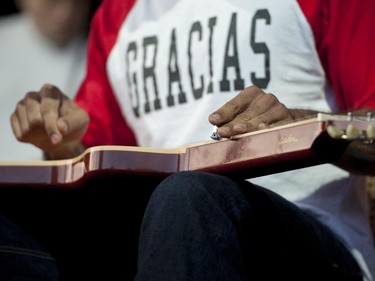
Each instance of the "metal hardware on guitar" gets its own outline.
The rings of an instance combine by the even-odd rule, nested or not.
[[[335,121],[344,121],[343,116],[337,117],[332,119],[333,123],[327,127],[327,132],[331,138],[336,139],[359,140],[364,140],[372,143],[375,139],[375,119],[373,115],[369,112],[366,117],[354,117],[350,111],[346,117],[345,122],[346,120],[346,127],[338,126],[338,123]]]

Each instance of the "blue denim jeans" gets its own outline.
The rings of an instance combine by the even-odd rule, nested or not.
[[[245,182],[237,182],[221,176],[198,172],[182,172],[169,177],[160,184],[152,195],[145,213],[141,230],[139,245],[137,281],[169,280],[184,281],[192,280],[196,281],[279,280],[341,280],[362,280],[360,269],[349,252],[331,231],[314,218],[283,198],[264,188]]]
[[[56,209],[61,211],[46,221],[54,226],[52,232],[44,237],[53,237],[51,246],[60,272],[60,280],[133,280],[136,273],[137,245],[139,246],[136,281],[179,281],[192,280],[196,281],[279,280],[345,280],[361,280],[360,270],[351,255],[331,231],[308,214],[269,190],[244,182],[237,182],[221,176],[197,172],[183,172],[172,175],[160,183],[151,195],[137,197],[126,190],[143,190],[151,186],[150,193],[158,183],[141,181],[133,188],[129,188],[129,181],[104,182],[104,186],[95,189],[91,187],[86,190],[95,192],[80,192],[72,201],[72,194],[58,193],[55,198],[36,196],[42,200],[43,211]],[[19,227],[0,215],[0,281],[34,281],[59,280],[55,262],[41,244]],[[122,193],[103,192],[117,184]],[[138,245],[138,236],[142,218],[141,232]],[[68,203],[69,209],[63,208]]]
[[[42,245],[22,229],[4,217],[0,216],[0,281],[48,281],[59,280],[58,274],[54,259],[49,254]]]

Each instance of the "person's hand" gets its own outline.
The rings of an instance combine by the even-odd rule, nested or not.
[[[279,101],[275,95],[263,92],[262,90],[254,86],[250,86],[239,93],[239,94],[209,116],[209,122],[218,127],[217,132],[221,137],[227,138],[232,136],[273,126],[279,123],[293,122],[294,118],[292,111],[287,108],[284,104]]]
[[[39,92],[28,92],[22,100],[17,103],[16,108],[11,117],[11,123],[14,134],[17,140],[35,145],[42,150],[48,155],[55,159],[75,156],[82,151],[82,146],[80,141],[88,126],[89,120],[89,115],[73,101],[64,95],[57,87],[50,85],[44,85]]]
[[[349,143],[343,156],[339,160],[336,164],[340,167],[350,172],[357,174],[375,176],[375,143],[367,141],[356,140]]]

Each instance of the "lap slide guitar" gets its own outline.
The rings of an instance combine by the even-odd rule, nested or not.
[[[326,163],[333,163],[340,158],[352,140],[360,141],[365,145],[369,144],[373,149],[373,142],[375,138],[375,122],[373,117],[355,117],[343,115],[319,114],[315,117],[244,134],[228,139],[212,140],[179,148],[164,149],[148,147],[114,146],[100,146],[88,148],[84,153],[72,159],[58,160],[15,162],[10,161],[0,162],[0,187],[9,187],[16,185],[45,188],[52,186],[64,188],[74,188],[82,184],[86,179],[106,176],[118,173],[131,176],[144,176],[161,178],[180,171],[194,170],[211,172],[241,178],[248,178]],[[374,148],[370,153],[374,159]],[[374,161],[370,164],[375,168]]]

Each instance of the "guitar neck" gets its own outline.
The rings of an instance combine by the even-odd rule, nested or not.
[[[123,146],[99,146],[90,148],[76,158],[56,161],[0,162],[0,187],[17,186],[43,187],[58,186],[65,188],[74,188],[89,178],[107,176],[114,174],[120,174],[124,176],[144,176],[161,178],[180,171],[204,171],[242,178],[249,178],[335,161],[345,149],[347,142],[335,140],[329,137],[325,131],[330,122],[319,116],[318,117],[245,134],[229,139],[216,140],[173,149],[164,149]]]
[[[272,128],[249,133],[238,136],[229,140],[220,141],[214,144],[209,144],[194,146],[188,148],[189,156],[188,165],[188,170],[198,170],[216,173],[238,178],[246,178],[255,177],[326,163],[335,161],[344,150],[348,142],[336,141],[335,151],[328,152],[332,145],[333,141],[326,133],[326,129],[329,124],[326,120],[322,121],[319,117],[300,121],[293,123]]]

